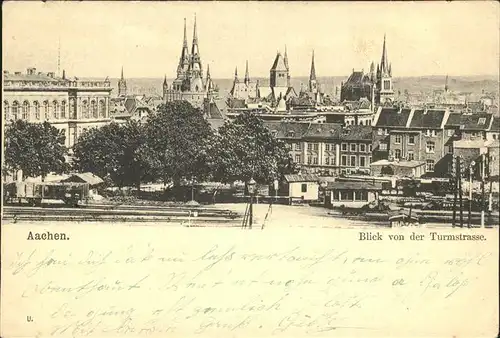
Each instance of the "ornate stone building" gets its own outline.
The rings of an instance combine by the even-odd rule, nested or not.
[[[209,99],[216,94],[218,90],[211,79],[208,67],[205,80],[203,77],[203,68],[199,51],[196,21],[195,16],[191,53],[188,49],[186,27],[186,20],[184,20],[184,33],[183,44],[177,70],[177,76],[170,88],[165,79],[163,86],[163,102],[169,102],[183,100],[190,102],[195,107],[202,108],[206,99]]]
[[[75,77],[67,79],[63,70],[62,77],[56,77],[54,72],[45,73],[37,72],[35,68],[28,68],[25,74],[20,72],[10,73],[4,70],[3,102],[4,120],[8,123],[15,120],[21,119],[33,122],[41,122],[48,121],[55,127],[63,131],[66,138],[66,145],[69,149],[75,144],[80,134],[87,129],[104,125],[110,122],[109,108],[110,93],[112,89],[109,79],[101,80],[82,80]]]

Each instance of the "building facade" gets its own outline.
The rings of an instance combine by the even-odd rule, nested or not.
[[[62,77],[58,77],[53,73],[36,72],[36,68],[28,68],[26,73],[17,72],[11,73],[4,71],[3,103],[4,119],[7,123],[14,120],[20,119],[32,122],[42,122],[47,121],[63,132],[66,138],[66,146],[71,149],[81,134],[87,129],[102,126],[110,122],[109,109],[110,95],[112,88],[108,79],[100,81],[90,80],[83,80],[76,78],[66,78],[64,71]]]

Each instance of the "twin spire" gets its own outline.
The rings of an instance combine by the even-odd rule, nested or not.
[[[246,60],[246,67],[245,72],[244,83],[249,84],[250,82],[249,71],[248,60]],[[238,70],[236,66],[235,68],[235,82],[239,82],[238,75]]]

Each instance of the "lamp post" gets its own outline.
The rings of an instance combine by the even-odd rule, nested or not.
[[[471,221],[472,203],[472,184],[473,168],[475,165],[475,161],[473,161],[470,163],[469,172],[469,197],[468,216],[468,226],[470,229],[471,225]]]
[[[273,183],[275,195],[275,201],[277,201],[278,192],[279,186],[279,182],[277,178],[275,179],[274,179]]]
[[[255,188],[256,184],[255,179],[254,181],[253,176],[247,184],[248,186],[248,190],[250,197],[249,216],[249,227],[251,230],[253,223],[253,196],[255,192]]]

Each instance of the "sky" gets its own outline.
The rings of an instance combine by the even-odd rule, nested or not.
[[[496,2],[330,2],[79,2],[30,2],[4,2],[2,14],[3,34],[3,68],[12,72],[34,67],[45,72],[57,71],[59,44],[61,69],[71,76],[88,77],[119,77],[122,65],[127,78],[174,77],[182,46],[184,17],[187,19],[188,42],[191,46],[194,18],[196,14],[200,54],[204,68],[209,64],[212,78],[232,78],[237,66],[240,76],[244,76],[245,60],[249,62],[250,76],[267,77],[277,51],[283,52],[287,46],[291,76],[308,76],[313,48],[317,76],[348,76],[353,68],[368,71],[371,61],[380,62],[384,33],[387,40],[388,59],[392,64],[393,76],[450,75],[499,75],[500,5]]]

